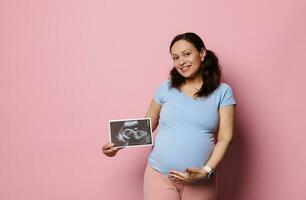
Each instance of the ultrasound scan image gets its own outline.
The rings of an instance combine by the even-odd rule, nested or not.
[[[111,137],[112,141],[110,141],[116,145],[114,146],[133,146],[150,144],[152,143],[151,134],[151,130],[150,123],[149,119],[144,119],[142,120],[136,120],[118,121],[110,122],[111,133]]]

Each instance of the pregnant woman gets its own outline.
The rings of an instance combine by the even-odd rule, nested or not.
[[[201,38],[194,33],[190,32],[178,35],[172,40],[170,46],[170,53],[173,60],[174,66],[170,73],[170,78],[161,83],[157,89],[147,112],[146,117],[151,118],[153,131],[159,125],[159,129],[152,150],[148,158],[148,162],[144,175],[144,183],[143,187],[145,200],[215,200],[217,195],[216,175],[215,172],[219,164],[223,158],[232,140],[234,127],[235,103],[232,88],[228,84],[220,82],[221,72],[216,55],[210,50],[206,48]],[[104,154],[108,156],[115,156],[119,149],[112,144],[105,144],[102,148]]]

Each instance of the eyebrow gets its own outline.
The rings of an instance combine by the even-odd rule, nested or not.
[[[186,49],[181,52],[182,53],[183,53],[188,50],[192,51],[190,49]],[[176,55],[178,54],[172,53],[172,55]]]

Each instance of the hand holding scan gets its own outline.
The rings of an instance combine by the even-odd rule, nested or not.
[[[106,144],[102,147],[102,151],[106,156],[111,157],[115,156],[120,149],[122,149],[122,147],[120,148],[116,147],[115,148],[113,143],[111,144],[112,143],[108,143]]]

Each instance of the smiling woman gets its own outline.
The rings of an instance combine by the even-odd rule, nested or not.
[[[235,102],[231,87],[225,83],[220,83],[221,72],[217,58],[213,52],[207,49],[199,36],[194,33],[187,33],[177,35],[172,41],[170,45],[170,53],[172,57],[174,66],[170,73],[170,79],[165,81],[158,87],[147,112],[146,117],[151,118],[153,132],[159,124],[159,129],[155,141],[154,146],[148,158],[148,163],[144,175],[144,200],[213,200],[217,197],[215,170],[224,156],[232,139],[234,122],[235,108]],[[119,149],[112,144],[107,144],[103,146],[103,152],[108,156],[115,156]],[[126,137],[131,137],[134,131],[132,129],[124,133]]]
[[[202,96],[208,96],[212,92],[219,86],[220,82],[221,74],[221,70],[218,63],[218,59],[214,53],[210,50],[206,49],[204,44],[200,37],[193,33],[187,33],[185,34],[177,35],[173,40],[170,45],[170,53],[172,56],[174,62],[174,66],[170,73],[171,77],[171,81],[172,87],[179,88],[185,84],[186,80],[194,79],[194,80],[198,79],[199,81],[198,87],[194,87],[193,90],[197,90],[196,91],[195,95]],[[201,83],[205,80],[205,84]]]

